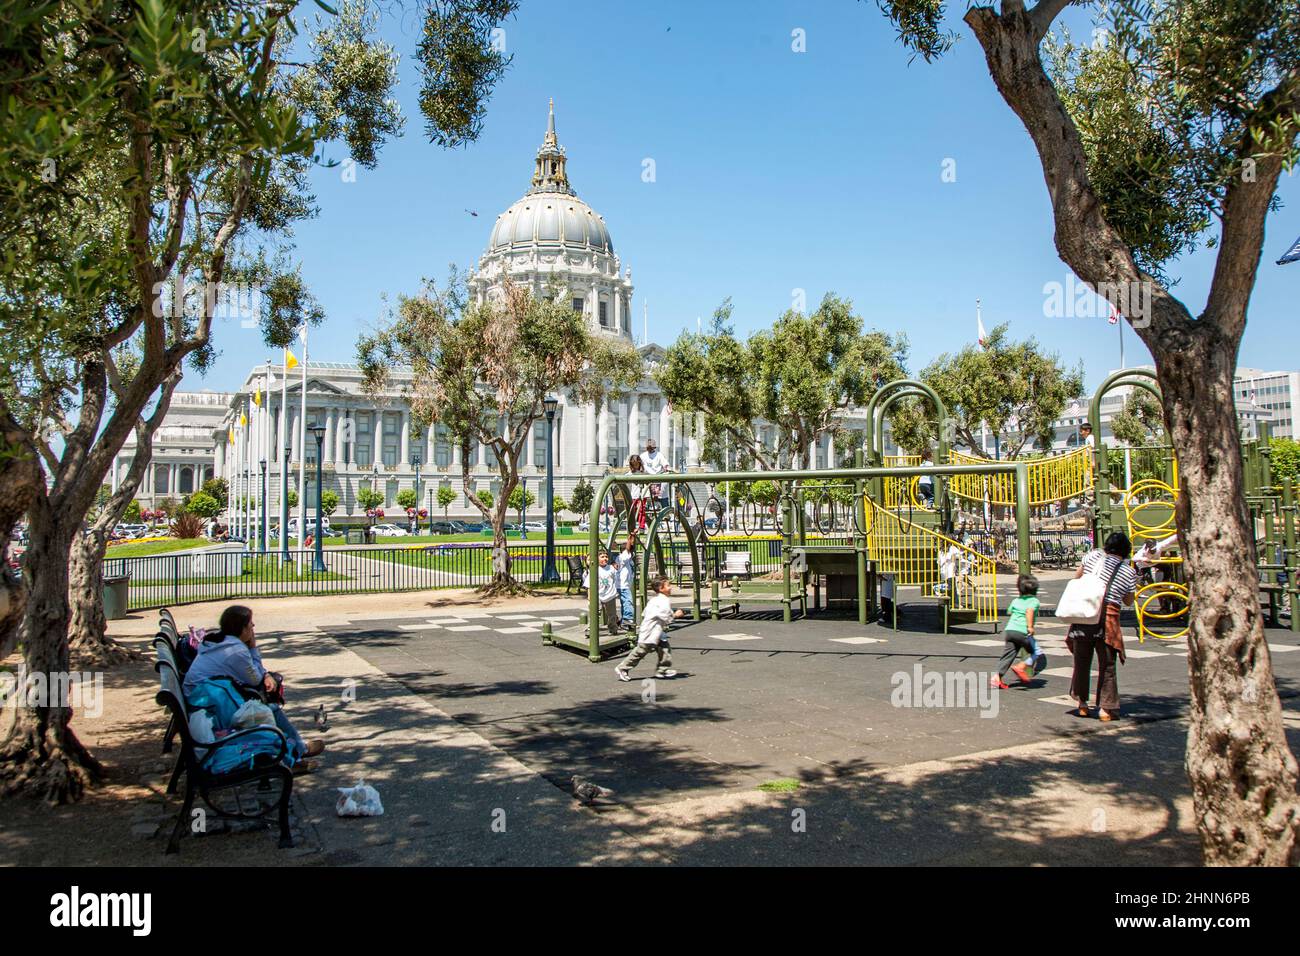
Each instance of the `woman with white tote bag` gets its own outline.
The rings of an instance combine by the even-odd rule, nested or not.
[[[1088,705],[1091,664],[1094,651],[1098,660],[1097,706],[1100,720],[1109,721],[1118,716],[1119,704],[1116,669],[1116,657],[1122,663],[1125,658],[1122,630],[1120,624],[1120,609],[1133,603],[1137,582],[1136,573],[1129,559],[1132,548],[1129,538],[1122,532],[1115,532],[1107,537],[1103,548],[1087,554],[1058,606],[1058,617],[1072,622],[1066,644],[1074,656],[1070,694],[1078,703],[1077,716],[1091,716]],[[1087,622],[1097,589],[1092,581],[1085,582],[1085,575],[1092,576],[1104,585],[1094,621]]]

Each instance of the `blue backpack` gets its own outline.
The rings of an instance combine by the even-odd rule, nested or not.
[[[200,760],[200,764],[208,773],[219,775],[273,764],[281,749],[281,735],[270,727],[251,731],[235,742],[213,749],[208,757]]]
[[[234,715],[244,702],[243,698],[228,682],[221,680],[204,680],[196,685],[192,691],[185,696],[188,708],[205,710],[212,719],[214,730],[232,730]]]

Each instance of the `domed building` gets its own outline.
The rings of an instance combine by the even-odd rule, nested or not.
[[[469,283],[470,291],[480,299],[491,298],[507,280],[530,288],[535,296],[567,296],[575,310],[587,316],[595,330],[632,340],[630,307],[633,289],[630,268],[624,273],[604,219],[576,194],[568,179],[566,149],[558,144],[552,100],[545,137],[536,157],[531,185],[526,194],[498,216],[485,250]]]
[[[619,337],[636,346],[645,364],[645,378],[634,387],[593,407],[561,394],[554,435],[555,493],[567,499],[581,477],[592,478],[627,464],[628,457],[653,437],[678,470],[699,466],[699,445],[674,418],[653,379],[654,365],[664,357],[663,347],[633,337],[631,272],[622,265],[606,223],[570,186],[566,151],[557,140],[553,103],[527,192],[498,216],[468,283],[470,294],[482,302],[500,294],[507,278],[537,295],[566,301],[587,318],[596,333]],[[277,382],[283,371],[273,361],[253,367],[240,390],[228,396],[224,418],[207,432],[214,472],[258,493],[251,476],[266,455],[271,514],[278,514],[280,477],[287,459],[295,481],[299,463],[306,464],[307,502],[314,501],[315,441],[303,441],[303,427],[324,426],[321,450],[324,488],[339,494],[336,523],[346,524],[365,517],[357,496],[362,491],[379,492],[391,512],[401,491],[418,488],[421,504],[437,516],[445,510],[435,505],[438,488],[449,487],[455,496],[445,513],[474,518],[479,514],[461,492],[462,450],[441,425],[414,432],[404,389],[412,375],[408,368],[394,368],[389,388],[380,396],[366,392],[357,365],[321,361],[313,354],[307,362],[305,419],[300,371],[290,376],[284,408]],[[519,464],[520,477],[538,498],[546,472],[547,424],[539,420],[528,437]],[[472,490],[499,493],[499,476],[492,450],[475,442],[469,451]],[[262,391],[270,415],[264,439],[239,427],[242,414],[254,419],[252,397]],[[158,478],[159,493],[173,489]]]

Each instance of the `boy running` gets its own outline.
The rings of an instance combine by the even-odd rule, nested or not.
[[[1010,603],[1009,610],[1009,619],[1004,632],[1004,651],[1000,660],[998,675],[990,680],[990,685],[998,689],[1008,689],[1004,677],[1008,670],[1012,670],[1023,684],[1029,684],[1031,676],[1023,663],[1014,663],[1021,649],[1028,654],[1028,663],[1031,668],[1040,652],[1033,638],[1036,613],[1040,603],[1037,597],[1038,581],[1033,575],[1021,574],[1017,580],[1019,596]]]
[[[666,634],[666,630],[673,620],[683,616],[682,609],[673,610],[670,603],[672,584],[668,577],[660,575],[654,579],[654,594],[645,605],[636,646],[624,661],[615,668],[619,681],[631,681],[629,671],[653,650],[657,656],[656,678],[670,678],[676,676],[676,671],[671,669],[671,653]]]

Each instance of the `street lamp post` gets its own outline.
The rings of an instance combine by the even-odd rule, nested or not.
[[[282,478],[280,497],[280,539],[282,563],[289,563],[292,559],[289,552],[288,539],[288,523],[289,507],[288,496],[289,462],[292,451],[292,444],[286,440],[282,462],[281,474]]]
[[[527,540],[526,518],[527,496],[527,477],[521,477],[520,482],[521,495],[520,532],[520,540]]]
[[[421,457],[417,455],[412,458],[415,472],[415,504],[414,509],[415,513],[413,518],[415,535],[419,535],[419,518],[418,514],[420,497],[420,473]]]
[[[326,429],[323,425],[313,425],[310,430],[315,437],[317,448],[317,476],[316,509],[314,562],[313,567],[313,572],[325,572],[326,568],[323,559],[322,522],[323,490],[323,441]]]
[[[260,461],[261,477],[261,492],[262,504],[259,537],[260,551],[264,556],[269,540],[269,533],[267,525],[268,517],[267,513],[268,507],[267,499],[268,489],[267,460],[263,457]]]
[[[558,400],[548,396],[543,402],[547,423],[546,460],[546,541],[544,566],[541,578],[541,583],[555,583],[561,580],[555,564],[555,526],[553,480],[553,429],[554,419],[558,405]]]

